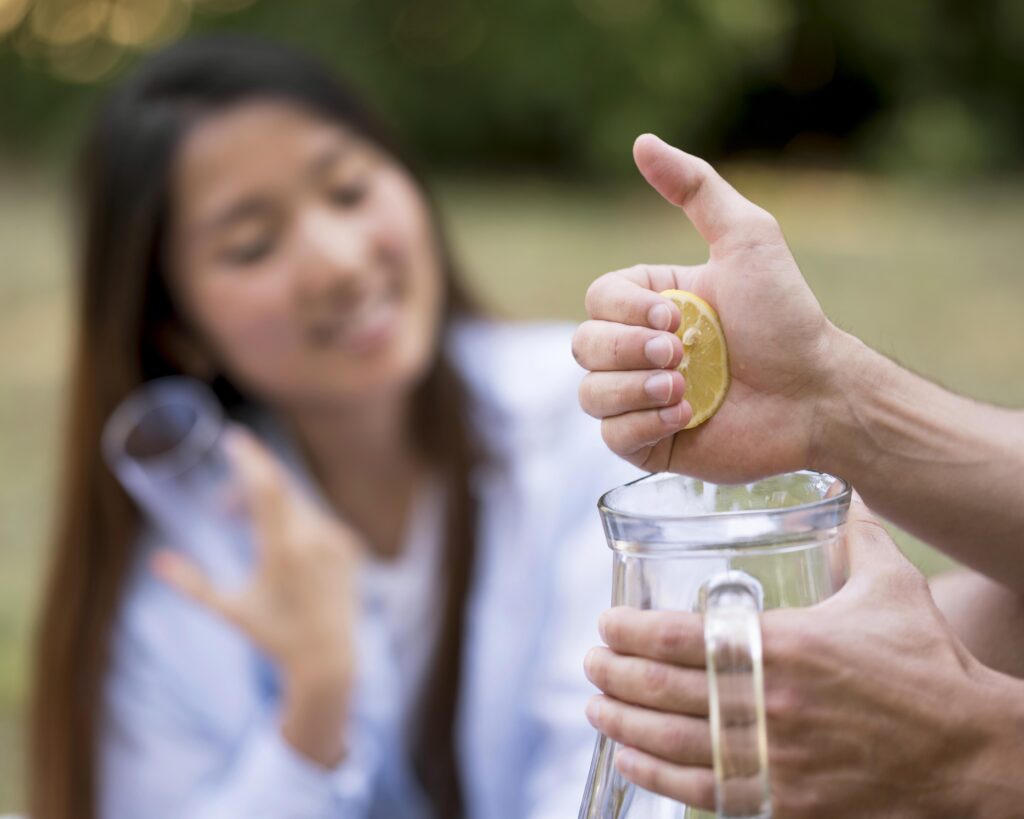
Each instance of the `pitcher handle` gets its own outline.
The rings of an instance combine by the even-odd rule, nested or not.
[[[763,676],[762,647],[759,613],[763,606],[763,589],[756,579],[740,571],[726,571],[710,579],[703,588],[704,629],[709,689],[709,705],[718,819],[771,819],[771,807]]]

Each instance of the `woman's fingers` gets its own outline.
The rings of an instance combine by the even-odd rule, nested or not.
[[[579,390],[579,401],[585,412],[597,419],[645,409],[658,408],[679,403],[685,390],[685,382],[679,370],[638,370],[620,373],[612,372],[597,372],[586,375],[581,382]]]
[[[279,568],[298,553],[306,552],[325,540],[333,543],[342,540],[337,522],[324,516],[303,494],[285,468],[269,450],[249,432],[240,426],[233,426],[227,431],[225,443],[244,496],[244,506],[254,526],[257,540],[262,552],[263,566],[272,570]]]
[[[616,767],[625,778],[644,789],[665,795],[688,806],[707,811],[715,811],[715,782],[712,770],[704,767],[685,767],[665,761],[635,748],[623,747],[616,754]]]
[[[631,656],[623,656],[600,646],[591,650],[584,661],[587,678],[606,694],[618,700],[663,711],[702,717],[708,716],[708,686],[706,673],[702,670]]]
[[[194,563],[178,553],[169,549],[160,549],[150,559],[150,568],[154,575],[181,594],[233,622],[237,621],[237,612],[234,599],[222,594]]]
[[[692,417],[692,410],[687,402],[683,401],[675,404],[655,409],[630,412],[602,420],[602,437],[608,447],[615,453],[623,457],[629,457],[644,449],[649,447],[683,429]]]
[[[619,654],[637,656],[678,665],[702,668],[706,665],[703,625],[703,618],[697,613],[677,611],[644,611],[619,605],[603,613],[599,621],[601,635],[608,647]]]
[[[651,710],[618,701],[605,696],[595,696],[587,705],[586,714],[592,725],[615,742],[640,749],[661,759],[681,765],[694,766],[712,766],[710,724],[706,719]]]
[[[577,361],[583,368],[593,371],[607,371],[649,369],[653,368],[664,369],[677,367],[682,357],[682,342],[675,334],[606,321],[587,321],[578,327],[573,338],[572,350]]]
[[[241,426],[233,425],[225,431],[224,442],[233,467],[233,472],[239,482],[247,512],[263,542],[277,542],[283,526],[289,500],[289,488],[282,468],[276,460],[256,438]]]

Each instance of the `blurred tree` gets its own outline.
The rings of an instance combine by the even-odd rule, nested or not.
[[[403,128],[433,165],[451,168],[544,166],[568,173],[615,173],[629,169],[628,142],[646,129],[711,156],[772,152],[802,161],[855,162],[892,169],[964,173],[1000,171],[1021,165],[1024,145],[1024,4],[1017,0],[900,0],[864,0],[858,4],[805,0],[518,0],[295,0],[0,0],[0,141],[8,148],[63,151],[98,88],[128,68],[139,54],[190,31],[233,30],[272,36],[318,53],[353,79]]]

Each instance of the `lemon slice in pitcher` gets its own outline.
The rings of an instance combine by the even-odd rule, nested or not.
[[[682,316],[677,334],[683,343],[683,356],[678,368],[686,380],[684,397],[693,410],[693,416],[684,429],[693,429],[712,417],[724,401],[730,384],[730,376],[725,335],[717,313],[705,300],[690,292],[678,290],[666,290],[659,294],[675,302]]]

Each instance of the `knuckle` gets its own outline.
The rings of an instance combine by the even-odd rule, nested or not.
[[[789,738],[781,739],[773,727],[769,725],[769,757],[774,781],[781,784],[789,783],[795,779],[805,767],[808,752],[805,748],[805,743],[798,741],[794,742]]]
[[[784,737],[790,736],[798,717],[804,710],[807,701],[801,689],[790,684],[784,684],[775,686],[767,686],[765,693],[765,713],[772,731]]]
[[[718,174],[717,173],[711,163],[704,159],[699,157],[695,157],[692,164],[692,175],[690,181],[691,186],[695,191],[708,179]]]
[[[880,568],[872,574],[872,593],[888,601],[895,600],[916,599],[926,595],[930,597],[931,593],[927,580],[921,572],[906,560],[901,560],[897,563]]]
[[[633,303],[626,295],[619,293],[610,301],[611,314],[621,320],[627,318],[633,311]]]
[[[660,744],[666,754],[671,757],[677,759],[682,758],[692,743],[685,724],[681,721],[673,719],[666,719],[660,729],[661,739]]]
[[[649,692],[655,695],[660,695],[665,693],[670,689],[669,671],[668,667],[661,663],[649,662],[644,664],[642,677],[643,683]]]
[[[902,562],[890,570],[892,581],[896,587],[907,596],[918,597],[931,594],[928,582],[924,575],[909,562]]]
[[[753,204],[750,219],[751,224],[757,228],[765,235],[781,235],[781,227],[775,216],[763,208]]]
[[[619,365],[623,357],[624,338],[624,334],[620,332],[613,333],[611,351],[611,359],[614,364]]]
[[[623,271],[627,274],[627,278],[636,279],[649,276],[649,270],[647,264],[639,263],[630,266]]]
[[[745,237],[743,245],[750,248],[776,244],[782,239],[782,230],[778,221],[770,212],[747,200],[741,208],[740,216]]]
[[[693,801],[695,806],[708,809],[713,809],[715,804],[716,798],[714,780],[709,776],[698,776],[692,784]]]
[[[822,805],[812,789],[794,787],[787,783],[778,783],[773,789],[773,805],[778,815],[787,817],[787,819],[812,819],[828,812],[828,806]]]
[[[891,541],[891,536],[885,527],[877,518],[871,517],[864,517],[855,522],[851,528],[853,536],[857,537],[872,543],[879,544]]]
[[[780,623],[777,619],[772,627],[763,627],[762,632],[762,646],[765,668],[791,669],[802,666],[810,651],[818,647],[820,642],[814,634],[790,622]]]
[[[677,619],[671,618],[661,623],[656,632],[656,640],[659,648],[665,655],[674,656],[686,650],[693,641],[689,632]]]

